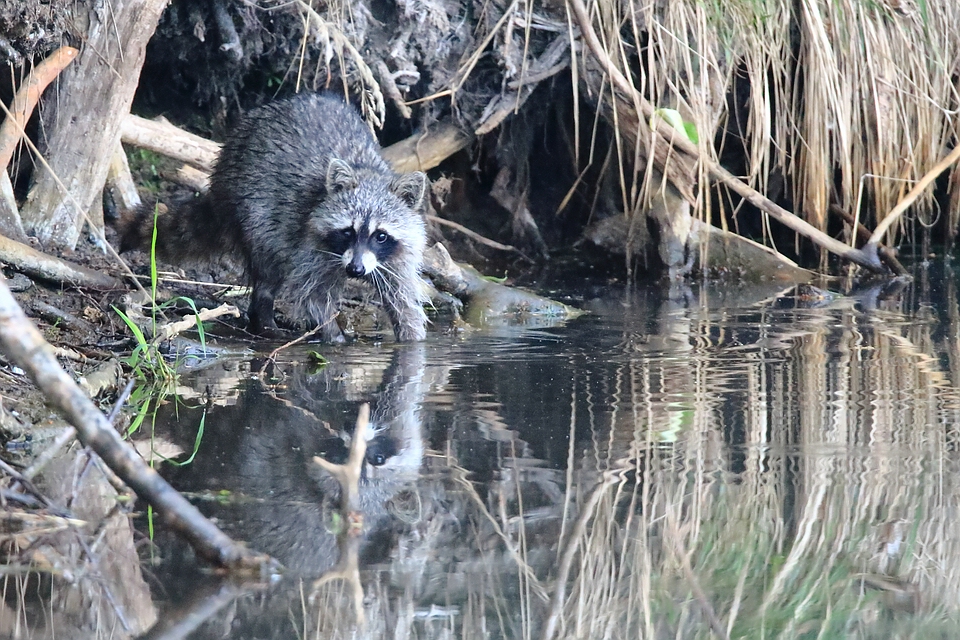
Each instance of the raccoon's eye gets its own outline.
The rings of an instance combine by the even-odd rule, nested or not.
[[[351,240],[355,235],[355,230],[352,228],[346,228],[339,232],[342,237],[347,240]]]
[[[374,234],[374,238],[377,243],[383,243],[388,240],[389,236],[385,231],[379,231]]]

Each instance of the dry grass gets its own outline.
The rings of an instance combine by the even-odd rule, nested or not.
[[[642,69],[633,77],[640,90],[658,107],[676,107],[700,132],[702,152],[716,156],[712,143],[718,130],[738,119],[745,120],[744,152],[749,182],[765,193],[770,173],[781,170],[791,182],[796,211],[821,230],[826,227],[828,204],[837,203],[849,211],[860,211],[862,221],[871,226],[897,203],[900,197],[953,146],[957,130],[953,118],[959,102],[953,82],[960,50],[960,5],[950,0],[936,0],[925,3],[878,3],[866,0],[819,1],[749,0],[715,3],[688,0],[668,3],[599,1],[594,5],[611,58]],[[727,103],[737,75],[744,79],[750,95],[742,104],[730,103],[738,112],[730,112]],[[917,218],[927,222],[938,215],[931,195],[913,207]],[[648,40],[639,54],[631,43]]]

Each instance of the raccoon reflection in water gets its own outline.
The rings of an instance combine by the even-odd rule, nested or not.
[[[331,527],[331,514],[337,509],[341,486],[313,462],[314,455],[342,463],[361,399],[372,401],[367,454],[360,483],[358,500],[364,523],[360,550],[361,562],[375,562],[391,551],[388,543],[406,526],[396,515],[396,505],[404,503],[404,495],[414,496],[424,453],[420,408],[425,392],[423,380],[425,357],[422,344],[396,345],[377,390],[363,389],[361,395],[348,386],[355,381],[334,363],[315,374],[288,370],[283,398],[272,397],[255,382],[242,392],[235,406],[220,408],[207,415],[204,445],[191,468],[180,478],[188,489],[225,489],[247,498],[216,512],[219,523],[232,535],[273,556],[292,571],[308,576],[318,576],[338,562],[337,538]],[[199,481],[202,487],[190,487]]]

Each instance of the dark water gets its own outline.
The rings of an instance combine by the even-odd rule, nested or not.
[[[289,569],[280,580],[256,586],[225,584],[197,564],[185,545],[158,527],[148,579],[162,622],[194,629],[191,638],[633,638],[956,637],[960,632],[960,487],[957,446],[960,423],[960,309],[951,272],[909,283],[880,285],[830,297],[777,285],[626,288],[593,284],[579,302],[591,313],[561,326],[496,328],[458,336],[433,336],[419,345],[308,346],[285,351],[274,364],[260,358],[225,359],[184,375],[182,400],[163,405],[153,426],[156,439],[197,453],[189,464],[161,471],[230,535],[276,557]],[[354,545],[337,544],[336,486],[311,460],[345,461],[356,415],[362,402],[371,402],[373,425],[360,492],[365,533]],[[307,353],[315,348],[329,361],[319,368]]]

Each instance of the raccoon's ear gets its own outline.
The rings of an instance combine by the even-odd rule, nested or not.
[[[326,180],[326,189],[327,193],[331,194],[358,187],[358,179],[354,170],[345,162],[337,158],[331,158],[327,169]]]
[[[418,171],[407,174],[398,175],[391,183],[390,190],[412,209],[416,210],[420,208],[425,194],[427,183],[427,179],[424,173]]]

